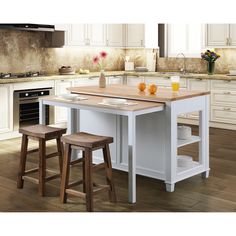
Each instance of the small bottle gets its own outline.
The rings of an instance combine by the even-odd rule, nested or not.
[[[105,88],[106,86],[106,80],[104,70],[101,70],[99,80],[99,87],[101,88]]]

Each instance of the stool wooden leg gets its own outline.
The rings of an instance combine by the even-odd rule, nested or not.
[[[66,144],[65,147],[64,157],[63,164],[62,175],[61,182],[60,195],[61,201],[62,203],[66,203],[67,199],[67,195],[66,190],[68,188],[69,178],[70,168],[71,150],[71,146],[70,144]]]
[[[85,183],[86,201],[86,207],[87,211],[92,212],[93,210],[93,188],[92,171],[92,151],[90,148],[86,148],[85,151],[85,168],[84,172],[85,176]]]
[[[59,153],[58,159],[59,157],[59,162],[60,172],[62,176],[63,161],[63,152],[64,150],[63,145],[61,141],[61,138],[57,138],[56,140],[57,144],[57,148]]]
[[[85,161],[83,161],[82,163],[82,167],[83,171],[82,169],[83,175],[83,192],[85,193],[86,192],[85,179]],[[82,151],[82,158],[85,160],[85,151]]]
[[[21,177],[25,174],[26,160],[27,154],[28,140],[28,136],[23,134],[22,138],[21,147],[21,151],[20,160],[18,176],[17,184],[17,188],[23,188],[24,182],[23,178]]]
[[[106,175],[107,184],[110,185],[109,196],[109,198],[111,202],[115,202],[117,201],[116,197],[115,188],[112,176],[112,168],[110,154],[109,146],[107,143],[103,149],[103,153],[105,165]]]
[[[45,194],[45,185],[46,169],[46,143],[44,139],[39,139],[39,194],[42,196],[46,195]]]

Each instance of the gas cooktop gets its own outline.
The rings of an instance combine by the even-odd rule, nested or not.
[[[31,72],[19,73],[0,73],[0,79],[6,79],[21,78],[35,77],[42,76],[46,76],[46,74],[42,72],[33,72],[29,71]]]

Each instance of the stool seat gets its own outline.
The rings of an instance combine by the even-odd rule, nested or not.
[[[105,144],[109,144],[113,142],[113,138],[112,137],[102,136],[92,134],[84,132],[79,132],[74,134],[63,136],[62,138],[62,142],[71,144],[79,147],[90,148],[95,148],[104,146]]]
[[[57,128],[43,125],[37,124],[39,125],[36,125],[25,127],[19,129],[19,133],[21,133],[31,137],[40,138],[44,138],[42,139],[48,140],[53,139],[66,133],[66,128]]]

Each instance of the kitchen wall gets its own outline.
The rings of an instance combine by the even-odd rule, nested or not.
[[[90,69],[91,71],[95,71],[99,69],[92,64],[92,57],[100,52],[103,48],[49,48],[50,42],[50,33],[40,32],[32,32],[9,30],[0,30],[0,72],[11,72],[15,73],[29,71],[29,70],[36,71],[44,71],[48,73],[58,73],[58,68],[64,65],[69,65],[73,66],[77,69],[81,68],[86,69]],[[104,64],[106,70],[123,70],[124,68],[125,49],[104,48],[108,53],[108,57]]]

